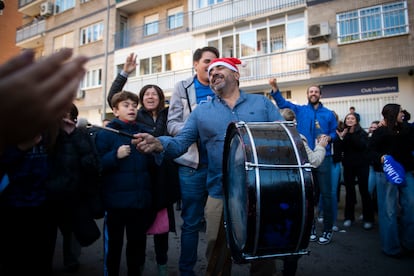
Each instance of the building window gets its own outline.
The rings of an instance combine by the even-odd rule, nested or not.
[[[102,21],[98,23],[94,24],[81,29],[80,45],[83,45],[95,42],[103,39],[103,30],[104,26]]]
[[[55,5],[55,11],[56,13],[60,13],[65,11],[67,10],[75,7],[75,0],[56,0]]]
[[[364,40],[374,39],[384,37],[404,34],[408,34],[408,20],[407,5],[406,1],[402,1],[375,6],[370,7],[338,14],[337,15],[338,43],[346,43]]]
[[[157,34],[159,31],[159,15],[157,14],[156,14],[149,16],[145,17],[144,22],[144,34],[145,36],[149,36],[155,34]]]
[[[151,74],[158,73],[162,72],[162,57],[160,56],[156,56],[151,58]]]
[[[198,0],[198,8],[202,8],[208,6],[213,5],[215,4],[224,2],[224,0]]]
[[[144,59],[141,59],[139,63],[140,69],[140,75],[143,75],[150,74],[150,59],[148,58]]]
[[[81,89],[95,88],[101,86],[102,84],[102,69],[94,69],[96,70],[91,70],[87,71],[81,83]]]
[[[53,43],[53,49],[55,52],[63,48],[74,48],[74,34],[75,33],[72,32],[68,33],[55,37]]]
[[[184,16],[183,11],[183,7],[181,6],[176,8],[168,10],[168,29],[173,29],[178,28],[183,26],[183,20]]]
[[[122,69],[123,71],[124,64],[118,64],[116,67],[116,72],[117,74],[121,73]],[[136,75],[136,71],[138,70],[134,70],[128,74],[128,77],[135,77]]]

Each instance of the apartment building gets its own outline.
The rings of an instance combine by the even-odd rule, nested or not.
[[[399,103],[414,116],[414,34],[413,30],[414,22],[414,1],[383,0],[349,1],[345,0],[325,1],[317,0],[308,2],[307,12],[308,16],[308,33],[309,43],[307,60],[310,65],[310,81],[319,83],[323,85],[323,102],[330,108],[336,111],[342,119],[349,111],[349,106],[354,106],[361,117],[361,123],[363,127],[368,127],[371,121],[381,119],[381,111],[383,106],[388,103]],[[304,102],[304,92],[295,90],[291,97],[300,102]]]
[[[64,47],[74,48],[74,55],[87,55],[90,59],[86,66],[87,71],[84,79],[80,85],[75,102],[79,109],[81,117],[87,118],[91,123],[100,124],[105,115],[106,105],[103,92],[109,89],[107,85],[112,77],[114,40],[112,35],[115,31],[115,0],[19,0],[18,8],[20,12],[24,14],[24,25],[16,31],[16,45],[22,48],[31,48],[35,49],[37,57],[48,55]]]
[[[20,53],[20,48],[16,46],[15,38],[16,28],[22,25],[22,16],[17,10],[17,1],[8,1],[0,0],[0,62],[1,65],[12,57]]]
[[[19,11],[26,15],[26,22],[16,33],[16,44],[22,48],[35,48],[39,56],[49,54],[63,47],[73,47],[76,54],[84,54],[90,57],[85,78],[80,87],[76,103],[79,107],[81,116],[96,124],[110,112],[105,99],[112,81],[121,69],[126,58],[132,52],[138,54],[139,66],[130,76],[124,89],[138,93],[143,85],[152,83],[161,86],[169,99],[175,83],[194,74],[192,66],[192,53],[197,48],[209,45],[217,47],[223,56],[232,56],[240,58],[246,66],[241,67],[241,88],[250,93],[269,94],[268,79],[275,76],[285,97],[299,104],[306,104],[306,87],[312,83],[323,85],[323,102],[343,118],[352,104],[360,114],[364,128],[374,119],[379,119],[381,107],[388,102],[399,102],[414,115],[414,105],[412,101],[414,90],[414,69],[413,24],[414,4],[410,1],[377,0],[357,1],[334,0],[78,0],[19,0]]]

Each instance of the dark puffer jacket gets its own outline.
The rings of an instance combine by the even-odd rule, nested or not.
[[[152,201],[150,173],[153,168],[154,164],[152,156],[139,153],[131,143],[131,138],[106,130],[102,130],[97,133],[96,140],[96,146],[100,156],[103,170],[102,174],[103,182],[103,197],[106,210],[125,208],[147,209],[151,207]],[[107,126],[126,133],[134,134],[142,131],[136,123],[127,123],[115,118]],[[121,159],[117,159],[117,150],[122,145],[131,145],[131,153],[128,157]]]

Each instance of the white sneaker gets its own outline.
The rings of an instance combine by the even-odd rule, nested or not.
[[[324,221],[323,217],[319,216],[317,219],[319,223],[323,223],[323,219]]]
[[[365,230],[369,230],[373,228],[373,223],[369,222],[364,222],[363,227]]]
[[[339,230],[338,226],[335,225],[332,227],[332,231],[336,232],[340,231]]]
[[[352,225],[352,221],[350,220],[345,220],[343,224],[344,227],[350,227]]]

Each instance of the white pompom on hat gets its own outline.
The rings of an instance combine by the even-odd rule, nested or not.
[[[220,65],[225,67],[233,71],[238,72],[239,72],[238,67],[237,69],[237,64],[244,65],[241,60],[231,57],[227,57],[229,58],[217,58],[213,59],[208,68],[208,74],[212,68]]]

